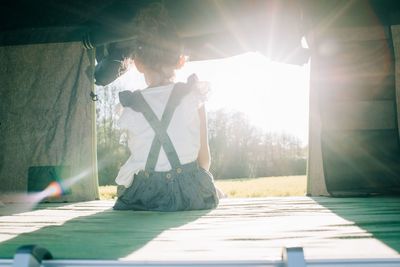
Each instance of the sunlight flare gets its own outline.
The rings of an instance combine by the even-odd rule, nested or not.
[[[258,53],[248,53],[241,55],[221,60],[216,60],[204,62],[189,62],[184,69],[178,73],[178,79],[183,80],[191,73],[197,73],[201,80],[211,81],[212,91],[208,104],[208,110],[215,110],[223,108],[229,111],[238,111],[244,113],[252,124],[264,131],[271,132],[282,132],[292,134],[300,138],[304,144],[307,143],[308,131],[308,116],[309,66],[298,66],[270,61],[264,56]]]

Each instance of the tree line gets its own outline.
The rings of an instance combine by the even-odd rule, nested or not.
[[[221,109],[208,113],[209,140],[211,157],[211,171],[216,179],[274,176],[293,175],[302,175],[306,173],[306,153],[307,149],[296,136],[283,133],[266,132],[252,125],[242,112],[231,112]],[[116,101],[116,88],[108,88],[100,91],[99,96],[100,100],[97,107],[97,153],[99,165],[99,185],[114,184],[114,180],[121,165],[126,161],[130,154],[127,144],[125,133],[118,128],[116,124],[117,117],[114,109]]]
[[[289,134],[269,132],[263,131],[250,123],[245,114],[238,112],[229,112],[223,110],[219,110],[209,113],[209,139],[212,162],[211,169],[216,179],[231,178],[261,177],[268,176],[301,175],[306,173],[306,156],[307,148],[303,146],[299,138]]]

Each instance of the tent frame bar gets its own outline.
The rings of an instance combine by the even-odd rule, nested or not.
[[[294,267],[304,267],[308,266],[319,267],[348,266],[391,267],[400,266],[400,258],[364,259],[337,259],[305,260],[302,247],[284,247],[282,250],[282,259],[275,261],[260,260],[218,261],[129,261],[107,260],[54,260],[52,255],[47,249],[33,245],[27,245],[19,248],[16,253],[13,260],[0,260],[0,267],[78,267],[90,266],[107,267],[134,266],[158,267],[187,266],[199,267],[206,266],[211,266],[220,267],[227,266],[238,267],[249,266]]]
[[[285,267],[283,266],[292,267],[297,267],[297,265],[289,265],[281,260],[263,260],[217,261],[122,261],[114,260],[116,261],[108,260],[46,260],[37,266],[46,267],[80,267],[89,266],[108,267],[133,266],[140,267],[170,267],[175,266],[182,267],[186,266],[201,267],[211,266],[218,267],[225,267],[229,266],[236,267],[242,267],[246,266],[255,267]],[[305,261],[305,266],[310,267],[359,267],[363,266],[374,267],[395,267],[400,266],[400,259],[384,258],[380,259],[330,259],[308,260]],[[1,260],[0,258],[0,267],[13,267],[13,259]]]

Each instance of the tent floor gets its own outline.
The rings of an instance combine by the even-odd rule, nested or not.
[[[33,211],[11,213],[8,205],[0,208],[0,258],[7,259],[13,258],[16,248],[26,244],[36,244],[49,249],[56,259],[161,260],[280,260],[283,246],[303,246],[306,259],[345,259],[400,258],[400,198],[390,197],[348,198],[300,197],[271,197],[247,199],[223,199],[217,209],[210,211],[196,211],[167,213],[153,212],[112,211],[113,201],[96,201],[58,204],[52,203],[41,204]]]

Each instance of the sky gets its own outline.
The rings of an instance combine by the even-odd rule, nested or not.
[[[177,81],[185,81],[192,73],[196,73],[200,80],[207,81],[211,83],[211,93],[206,108],[211,111],[223,108],[229,111],[239,111],[245,114],[253,125],[267,132],[289,133],[298,137],[306,145],[308,141],[309,87],[309,65],[300,66],[274,62],[269,60],[259,53],[247,53],[225,59],[191,62],[187,62],[183,68],[177,71]],[[125,90],[145,88],[146,86],[142,76],[133,68],[129,72],[119,79]]]

